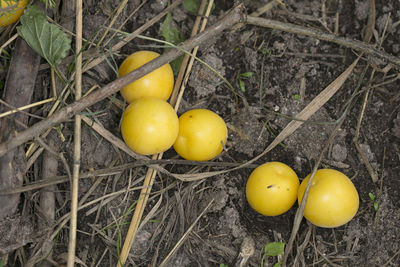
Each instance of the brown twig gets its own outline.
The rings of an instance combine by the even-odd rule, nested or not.
[[[65,121],[77,114],[86,108],[96,103],[117,92],[128,84],[167,63],[173,60],[185,52],[181,51],[183,50],[187,51],[218,35],[224,30],[239,22],[244,19],[243,16],[244,12],[243,5],[239,5],[217,22],[205,31],[186,41],[177,49],[172,49],[168,52],[158,57],[152,61],[124,76],[112,82],[93,93],[71,104],[66,106],[53,114],[52,116],[37,123],[28,129],[19,133],[14,137],[0,144],[0,156],[2,156],[8,151],[15,148],[39,135],[48,129]]]
[[[289,23],[285,23],[273,20],[249,16],[247,18],[247,23],[254,25],[283,31],[300,35],[308,36],[314,38],[338,44],[358,51],[362,53],[376,57],[387,61],[393,64],[398,68],[400,68],[400,58],[389,54],[383,51],[377,49],[372,46],[360,41],[334,35],[335,34],[326,33],[308,28]]]
[[[79,176],[81,156],[81,118],[79,114],[76,114],[75,118],[74,139],[73,171],[71,187],[71,204],[70,213],[71,217],[70,220],[69,239],[68,254],[67,267],[73,267],[75,264],[75,257],[77,225],[78,200]],[[82,46],[82,12],[83,14],[82,0],[76,0],[76,26],[75,49],[75,53],[77,56],[75,66],[76,66],[75,75],[75,100],[79,101],[82,95],[82,52],[81,54]]]
[[[40,61],[40,57],[31,49],[23,39],[17,38],[15,52],[13,55],[8,72],[4,92],[4,102],[14,107],[21,107],[26,105],[31,102],[34,87]],[[26,160],[23,149],[18,145],[6,153],[0,154],[0,189],[11,188],[21,185],[23,181],[23,173],[25,168]],[[24,128],[16,124],[19,121],[26,125],[29,117],[20,112],[7,117],[0,119],[0,141],[4,141],[8,138],[13,138],[14,133]],[[0,196],[0,220],[14,213],[17,208],[19,201],[19,195],[13,195],[4,199]],[[2,104],[1,111],[3,110]]]
[[[376,13],[375,0],[369,0],[369,11],[368,20],[364,36],[363,37],[363,41],[367,43],[369,43],[373,35],[374,27],[375,29]]]
[[[128,163],[113,167],[101,169],[93,171],[85,172],[80,173],[79,177],[80,179],[105,176],[118,174],[128,169],[143,166],[149,166],[170,164],[175,165],[197,166],[214,167],[235,167],[241,165],[241,163],[221,162],[206,162],[190,161],[179,159],[170,159],[152,160],[135,160],[134,162]],[[68,182],[72,179],[67,175],[62,176],[55,176],[49,177],[45,180],[41,180],[36,182],[29,183],[22,186],[11,189],[6,189],[0,190],[0,196],[6,195],[10,195],[39,189],[45,187],[62,183]],[[246,166],[246,168],[256,168],[259,164],[251,164]]]
[[[372,72],[369,81],[368,88],[364,96],[362,106],[357,123],[355,135],[353,139],[353,143],[354,143],[356,149],[360,156],[362,161],[367,169],[368,173],[369,173],[372,180],[375,184],[378,180],[378,176],[367,158],[361,148],[358,141],[360,135],[361,123],[363,119],[367,104],[369,98],[369,94],[371,90],[370,85],[371,82],[374,76],[375,70],[372,70]]]

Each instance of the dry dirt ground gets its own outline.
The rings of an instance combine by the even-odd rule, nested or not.
[[[335,126],[343,118],[343,123],[319,166],[337,169],[349,176],[357,188],[360,199],[359,211],[353,220],[340,228],[326,229],[312,226],[303,218],[286,266],[399,266],[400,258],[400,119],[399,68],[372,56],[363,56],[344,84],[332,98],[302,126],[272,150],[255,162],[281,161],[292,167],[301,179],[310,173]],[[226,31],[200,46],[198,55],[234,86],[235,95],[216,74],[199,62],[194,64],[178,113],[195,108],[207,108],[219,114],[228,123],[229,135],[226,149],[214,162],[219,164],[190,165],[174,160],[179,159],[173,150],[166,151],[163,158],[173,160],[164,168],[173,173],[198,173],[229,168],[224,163],[243,163],[259,155],[297,114],[355,60],[359,51],[335,43],[277,30],[249,25]],[[244,195],[246,180],[255,165],[205,179],[183,182],[164,174],[157,175],[144,212],[143,220],[127,260],[127,266],[158,266],[169,256],[164,266],[237,266],[243,241],[254,241],[254,252],[247,262],[248,266],[260,266],[266,244],[275,241],[287,244],[291,234],[297,204],[288,212],[278,217],[264,217],[250,208]],[[82,266],[115,266],[136,204],[147,166],[136,166],[99,177],[92,176],[79,181],[80,205],[88,204],[79,210],[76,256]],[[371,2],[375,2],[375,21],[371,44],[394,56],[400,56],[400,0],[309,1],[279,1],[262,17],[293,24],[362,41],[367,28]],[[24,246],[8,253],[8,266],[20,266],[32,261],[37,266],[65,264],[68,247],[68,224],[58,230],[63,216],[69,212],[70,198],[70,183],[64,182],[50,189],[55,195],[54,220],[43,227],[38,189],[22,193],[19,210],[25,214],[33,233],[39,233]],[[81,171],[100,170],[136,161],[86,124],[82,124]],[[157,43],[136,38],[105,61],[83,75],[84,93],[94,86],[103,86],[117,78],[113,67],[118,66],[126,56],[136,50],[147,49],[163,52]],[[84,1],[83,33],[85,38],[98,41],[109,23],[121,1]],[[117,28],[134,12],[133,16],[120,29],[125,32],[132,32],[166,7],[168,1],[132,1],[128,2],[112,28]],[[122,112],[117,100],[123,99],[117,94],[113,97],[96,104],[83,114],[95,120],[120,139],[119,125]],[[72,167],[74,133],[73,121],[62,124],[59,132],[52,130],[54,145],[64,156],[68,164]],[[182,36],[188,39],[196,17],[180,5],[170,13]],[[207,23],[211,25],[233,7],[232,1],[218,0]],[[50,90],[49,70],[45,69],[39,72],[34,96],[37,101],[44,98],[41,87]],[[43,154],[35,161],[26,177],[26,184],[38,180],[43,173]],[[162,39],[160,27],[164,18],[141,34]],[[249,14],[270,1],[244,1]],[[44,259],[38,257],[38,250],[50,236],[50,250]],[[117,35],[96,51],[106,51],[122,37]],[[264,259],[264,266],[272,266],[282,258],[269,256]],[[238,76],[246,72],[253,72],[252,77],[242,78],[245,88],[240,89]],[[43,107],[29,111],[44,118],[48,111]],[[66,175],[64,165],[58,160],[57,176]],[[378,180],[374,183],[365,164],[370,165]],[[358,151],[354,141],[359,123]],[[378,207],[375,211],[371,195],[375,196]],[[67,98],[64,104],[72,103],[73,99]],[[7,51],[14,54],[11,44]],[[5,74],[7,64],[3,59]],[[212,199],[212,205],[204,210]],[[33,117],[30,124],[38,121]]]

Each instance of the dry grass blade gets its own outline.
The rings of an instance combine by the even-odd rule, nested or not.
[[[15,108],[6,112],[0,114],[0,118],[13,114],[17,112],[18,112],[34,107],[45,104],[47,103],[55,100],[54,98],[50,98],[48,99],[47,99],[34,103],[23,106],[24,107]]]
[[[6,47],[20,35],[17,34],[15,34],[10,38],[0,47],[0,51],[1,51]]]
[[[129,254],[131,248],[138,229],[140,221],[142,217],[148,198],[150,194],[153,183],[157,172],[151,168],[147,172],[143,184],[143,188],[141,191],[131,222],[124,242],[119,261],[116,266],[123,266],[125,263]],[[157,155],[153,155],[152,159],[157,159],[162,158],[162,153]]]
[[[138,226],[138,230],[139,232],[141,228],[155,216],[159,210],[160,207],[162,203],[163,197],[163,195],[161,194],[159,199],[152,209],[150,211],[143,220],[139,227]]]
[[[363,37],[363,41],[367,43],[369,43],[373,35],[373,32],[375,27],[376,15],[376,11],[375,0],[369,0],[369,11],[368,20],[364,36]]]
[[[398,68],[400,68],[400,58],[379,50],[370,45],[360,41],[342,37],[332,34],[323,32],[289,23],[285,23],[273,20],[249,16],[248,16],[246,21],[250,24],[254,25],[283,31],[300,35],[308,36],[314,38],[338,44],[358,51],[361,53],[367,54],[387,61],[393,64]]]
[[[191,225],[169,253],[161,263],[159,266],[161,267],[166,265],[171,257],[173,256],[183,243],[187,237],[191,232],[194,227],[201,218],[205,213],[214,201],[214,199],[211,199],[211,200],[204,209],[201,213]]]
[[[69,237],[68,256],[67,267],[73,267],[75,264],[76,235],[77,229],[78,196],[78,193],[80,164],[81,152],[81,120],[80,115],[76,114],[75,119],[74,140],[73,171],[71,190],[71,208],[70,212],[71,216],[70,222]],[[82,93],[82,53],[80,53],[82,49],[82,16],[83,12],[82,7],[82,0],[76,0],[76,44],[75,52],[77,56],[76,60],[75,87],[75,100],[80,100]]]

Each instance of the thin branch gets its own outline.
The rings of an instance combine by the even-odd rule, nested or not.
[[[326,33],[308,28],[300,26],[293,24],[280,22],[278,21],[250,16],[247,16],[247,23],[253,25],[270,28],[300,35],[308,36],[314,38],[338,44],[378,58],[385,60],[390,63],[394,64],[398,68],[400,68],[400,58],[389,54],[383,51],[378,50],[371,45],[365,43],[360,41],[334,35],[335,34]]]
[[[69,237],[68,256],[67,267],[73,267],[75,262],[76,237],[77,227],[78,198],[79,178],[81,151],[81,119],[79,113],[75,117],[74,142],[73,169],[73,174],[71,188],[71,208],[70,213],[71,217],[70,222]],[[75,85],[75,96],[76,102],[80,100],[82,93],[82,52],[81,54],[82,46],[82,0],[76,0],[76,25],[75,52],[77,56],[76,60]]]

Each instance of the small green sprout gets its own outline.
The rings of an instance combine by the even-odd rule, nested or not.
[[[0,52],[1,58],[3,58],[7,60],[10,60],[11,59],[11,55],[4,49],[1,49]],[[4,53],[4,57],[3,55]]]
[[[268,49],[263,49],[259,51],[264,55],[270,55],[271,53],[272,52]]]
[[[379,208],[379,205],[374,194],[372,193],[367,194],[369,195],[369,197],[371,200],[372,201],[375,212],[377,212]]]
[[[55,7],[56,5],[55,1],[53,0],[42,0],[42,1],[45,5],[46,9],[49,8],[50,8],[50,9]]]
[[[239,76],[237,77],[239,84],[239,86],[242,92],[244,93],[246,90],[244,80],[252,77],[255,74],[252,72],[246,72],[239,74]]]
[[[296,94],[293,96],[294,100],[299,100],[301,98],[300,94]]]
[[[269,242],[271,243],[267,243],[264,248],[264,254],[261,260],[261,267],[264,266],[264,260],[266,256],[270,256],[273,257],[278,256],[284,252],[285,244],[282,242]],[[281,264],[281,262],[278,262],[274,264],[273,267],[279,267]]]

